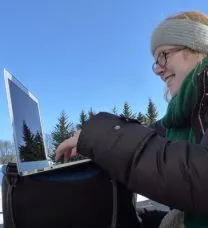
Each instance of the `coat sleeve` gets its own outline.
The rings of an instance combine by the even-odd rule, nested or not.
[[[77,152],[90,158],[116,180],[126,185],[132,191],[173,208],[176,208],[188,212],[208,212],[208,149],[201,145],[191,144],[186,141],[171,142],[158,134],[155,129],[148,128],[143,126],[137,122],[126,119],[107,113],[99,113],[86,123],[83,130],[80,135],[77,147]]]
[[[148,126],[148,127],[156,130],[156,131],[160,136],[165,137],[166,135],[166,130],[162,123],[162,120],[159,120],[154,123]]]

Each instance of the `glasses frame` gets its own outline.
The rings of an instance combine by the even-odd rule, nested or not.
[[[153,71],[156,75],[157,73],[156,68],[157,70],[158,66],[162,68],[166,68],[165,67],[167,63],[168,56],[171,54],[174,54],[185,49],[188,49],[185,47],[179,47],[181,48],[177,47],[179,48],[172,48],[165,51],[160,52],[155,62],[153,63],[152,68]],[[162,58],[164,60],[164,64],[160,63],[162,62],[158,60]]]

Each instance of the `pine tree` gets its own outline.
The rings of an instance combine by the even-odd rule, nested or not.
[[[85,110],[82,110],[80,114],[80,122],[81,123],[77,124],[77,129],[79,130],[83,129],[83,127],[88,118],[87,114],[83,111]]]
[[[20,157],[21,161],[26,161],[24,162],[32,160],[31,156],[33,148],[33,142],[34,138],[30,130],[25,121],[23,121],[22,130],[22,134],[23,132],[22,138],[24,143],[23,145],[19,145],[19,149]]]
[[[130,106],[127,101],[126,103],[125,101],[123,109],[123,115],[127,118],[134,118],[132,119],[136,118],[136,115],[132,113],[132,111]]]
[[[22,126],[23,134],[23,139],[25,143],[25,144],[29,144],[32,143],[32,142],[34,139],[33,135],[30,130],[25,121],[23,121],[23,128]]]
[[[71,123],[68,121],[68,117],[64,111],[62,111],[59,118],[58,119],[58,123],[56,124],[54,129],[51,134],[52,139],[52,143],[54,147],[54,151],[49,155],[50,159],[54,162],[56,162],[55,159],[55,151],[60,144],[66,139],[73,136],[75,131],[74,130],[73,123]],[[63,160],[60,161],[63,163]]]
[[[46,159],[45,154],[45,150],[43,142],[43,139],[40,133],[37,130],[36,134],[33,134],[27,125],[25,121],[23,121],[23,125],[22,129],[23,133],[23,137],[24,144],[19,146],[20,158],[23,161],[31,161],[44,160]]]
[[[158,112],[155,105],[149,97],[148,109],[147,107],[147,113],[146,115],[148,119],[147,120],[148,124],[152,124],[156,122],[158,116]]]
[[[141,124],[146,125],[147,125],[147,118],[143,113],[139,112],[137,118],[137,119]]]
[[[112,113],[116,115],[118,115],[119,114],[117,109],[115,105],[112,110]]]
[[[96,112],[93,111],[91,107],[90,110],[88,112],[88,119],[92,118],[95,114],[96,116]]]
[[[36,149],[37,153],[36,154],[37,160],[44,160],[46,159],[45,154],[45,150],[43,140],[43,138],[39,131],[38,130],[34,138],[35,151]]]

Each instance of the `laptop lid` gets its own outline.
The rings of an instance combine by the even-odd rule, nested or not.
[[[10,73],[4,68],[4,74],[8,105],[11,123],[12,125],[13,133],[16,155],[17,167],[20,174],[27,171],[28,172],[36,170],[41,170],[49,166],[44,139],[44,135],[42,130],[42,126],[40,116],[40,112],[38,99],[26,88]]]

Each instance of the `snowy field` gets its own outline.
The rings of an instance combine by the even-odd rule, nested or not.
[[[139,202],[144,201],[149,199],[141,195],[137,195],[137,202]]]

